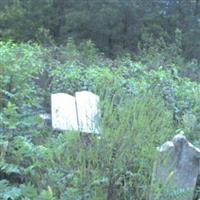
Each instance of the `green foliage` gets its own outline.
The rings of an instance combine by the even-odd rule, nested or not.
[[[4,180],[1,180],[0,183],[0,198],[4,200],[12,199],[15,200],[13,199],[18,199],[21,195],[21,190],[19,188],[10,186],[9,185],[8,181]]]
[[[31,85],[26,84],[34,77],[37,73],[40,63],[38,59],[40,54],[40,47],[36,45],[32,45],[24,44],[17,45],[13,43],[9,42],[5,43],[1,42],[0,45],[1,64],[0,62],[1,70],[2,73],[3,71],[3,74],[1,74],[1,79],[0,79],[2,84],[1,89],[2,89],[1,93],[5,95],[7,98],[3,98],[4,99],[11,98],[11,99],[15,97],[15,94],[17,99],[22,100],[22,98],[27,98],[31,91],[32,92],[31,88],[29,88]],[[22,92],[24,90],[25,94],[21,94],[19,91],[21,88]]]
[[[156,40],[160,38],[169,46],[173,45],[181,50],[181,55],[188,59],[200,59],[199,54],[200,47],[199,42],[199,9],[200,5],[199,0],[188,1],[188,0],[177,1],[169,0],[157,0],[156,3],[148,0],[106,0],[98,1],[78,0],[74,1],[56,0],[45,0],[37,2],[34,0],[1,0],[0,5],[0,36],[1,40],[6,40],[10,39],[19,42],[25,42],[30,41],[39,42],[45,44],[62,44],[66,42],[69,37],[73,37],[78,41],[86,40],[90,39],[104,52],[109,56],[113,56],[120,52],[126,51],[127,49],[137,53],[139,49],[138,44],[145,46],[150,44],[148,40]],[[177,46],[177,37],[179,34],[178,30],[182,33],[181,42],[181,46]],[[174,54],[169,48],[170,55]],[[160,56],[160,63],[163,59]]]
[[[15,44],[11,42],[2,42],[0,48],[1,59],[0,64],[1,69],[0,80],[0,100],[1,106],[0,123],[0,198],[7,200],[11,199],[36,200],[78,199],[97,200],[133,199],[142,200],[146,199],[149,189],[156,146],[171,138],[177,129],[184,130],[187,136],[198,145],[199,136],[200,110],[200,85],[186,78],[179,77],[178,65],[167,66],[162,62],[164,66],[151,65],[146,61],[141,62],[132,60],[129,53],[114,60],[109,59],[100,54],[93,43],[89,41],[76,45],[73,39],[69,39],[66,46],[52,46],[47,48],[32,44]],[[50,93],[63,92],[71,94],[80,90],[88,90],[100,95],[102,115],[100,127],[101,133],[100,137],[89,135],[80,136],[78,132],[57,132],[51,130],[43,124],[37,115],[42,111],[49,112]],[[87,147],[83,141],[88,138],[90,142]]]

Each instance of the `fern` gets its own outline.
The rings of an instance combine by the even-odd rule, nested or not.
[[[6,180],[1,180],[0,183],[0,199],[5,200],[13,200],[18,199],[21,195],[21,189],[17,187],[10,186],[8,181]]]
[[[21,174],[21,171],[18,165],[6,163],[4,162],[0,162],[0,171],[5,173],[8,174],[14,173],[19,174]]]

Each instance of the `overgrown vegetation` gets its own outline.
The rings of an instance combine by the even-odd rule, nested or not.
[[[146,200],[149,194],[153,163],[156,151],[156,147],[172,137],[176,133],[183,131],[193,144],[200,148],[200,106],[199,39],[200,33],[199,18],[200,0],[189,1],[159,0],[155,1],[147,0],[45,0],[41,1],[29,0],[0,0],[0,158],[0,199],[7,200]],[[39,114],[50,113],[50,93],[64,92],[72,95],[79,90],[89,90],[100,96],[100,105],[102,113],[100,121],[100,137],[93,135],[85,135],[87,142],[82,138],[78,132],[62,132],[54,131],[41,120]],[[175,192],[169,198],[181,198],[181,192]],[[196,199],[198,199],[198,190],[196,190]]]
[[[122,55],[113,60],[107,58],[99,52],[91,41],[84,42],[77,46],[71,38],[65,46],[52,46],[47,48],[34,44],[18,44],[11,42],[0,42],[0,65],[1,69],[0,80],[0,102],[1,108],[0,119],[1,123],[0,130],[0,198],[6,200],[10,199],[61,200],[76,200],[80,199],[95,200],[132,200],[146,200],[149,190],[153,163],[156,147],[171,137],[180,130],[184,130],[186,135],[199,147],[199,136],[200,87],[199,83],[179,75],[184,72],[179,73],[179,69],[183,69],[187,64],[183,66],[177,66],[181,59],[180,57],[175,58],[178,53],[171,57],[167,54],[168,46],[160,53],[156,47],[150,50],[141,52],[142,57],[132,58],[129,54]],[[89,144],[85,145],[77,132],[59,132],[53,131],[40,120],[39,113],[50,112],[50,93],[65,92],[71,94],[80,90],[88,90],[100,95],[102,112],[101,125],[101,138],[91,135]],[[163,62],[160,55],[168,56],[167,63]],[[150,57],[155,59],[141,60]]]

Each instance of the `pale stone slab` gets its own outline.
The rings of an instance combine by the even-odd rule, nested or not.
[[[149,200],[171,200],[169,199],[178,200],[192,200],[193,198],[195,188],[197,180],[199,167],[200,149],[196,148],[188,141],[184,135],[178,133],[172,140],[165,143],[158,149],[158,156],[154,166],[154,169],[152,181],[152,186],[149,198]]]
[[[51,101],[52,119],[52,125],[53,129],[60,130],[73,130],[78,131],[78,127],[77,118],[76,108],[75,97],[72,96],[64,93],[59,93],[55,94],[52,94],[51,97]]]
[[[86,91],[83,91],[75,93],[77,110],[78,116],[78,121],[79,129],[81,132],[90,133],[99,133],[97,122],[100,115],[99,104],[99,96],[96,95],[91,92]]]

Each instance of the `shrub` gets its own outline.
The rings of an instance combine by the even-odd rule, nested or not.
[[[0,65],[2,73],[0,75],[0,104],[2,109],[0,115],[1,124],[0,129],[0,159],[0,199],[69,199],[108,200],[117,199],[121,200],[130,199],[145,200],[148,193],[156,147],[172,136],[176,129],[183,129],[192,141],[199,139],[198,133],[194,136],[193,132],[199,133],[199,126],[200,88],[199,84],[188,79],[180,77],[176,65],[166,67],[150,68],[146,65],[132,60],[128,54],[111,61],[101,56],[90,41],[77,46],[71,39],[66,46],[45,48],[34,44],[26,44],[0,43]],[[50,94],[56,92],[65,92],[71,94],[80,90],[89,90],[99,95],[101,100],[102,117],[101,122],[101,138],[94,136],[86,136],[89,142],[87,147],[83,141],[78,132],[67,132],[61,133],[51,130],[42,124],[38,117],[40,111],[50,111]]]

